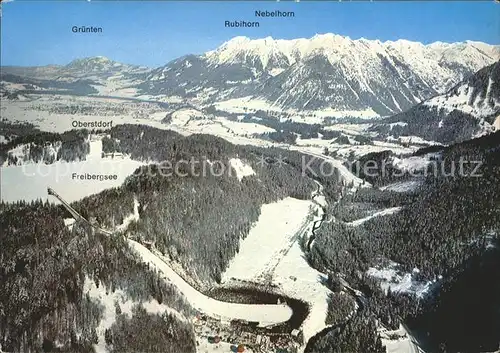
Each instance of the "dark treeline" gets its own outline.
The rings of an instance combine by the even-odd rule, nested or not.
[[[110,292],[120,289],[126,293],[129,299],[139,302],[154,299],[187,315],[191,314],[191,309],[173,287],[160,280],[159,275],[149,269],[128,248],[124,239],[120,237],[106,237],[95,234],[83,224],[77,224],[70,230],[64,225],[63,218],[68,217],[62,207],[36,201],[31,203],[21,202],[0,205],[1,250],[0,291],[0,345],[4,351],[38,352],[45,351],[78,352],[93,352],[92,345],[97,343],[96,328],[103,316],[102,306],[93,299],[83,294],[84,281],[91,281]],[[171,335],[162,342],[181,351],[194,352],[192,345],[193,337],[188,324],[175,318],[169,318]],[[140,316],[132,319],[145,327],[150,318]],[[144,346],[140,343],[136,346],[129,339],[130,349],[136,350]]]
[[[352,316],[356,314],[355,300],[351,296],[344,292],[334,292],[330,294],[328,302],[328,307],[327,318],[325,323],[328,325],[341,325]]]
[[[133,317],[131,318],[127,315],[122,314],[118,316],[116,322],[106,331],[105,336],[106,342],[110,348],[110,352],[123,353],[134,353],[138,352],[159,353],[167,353],[196,352],[196,343],[194,339],[192,330],[187,325],[181,326],[173,315],[164,313],[163,315],[153,314],[148,314],[144,308],[137,306],[133,308]]]
[[[89,131],[85,130],[72,130],[62,133],[43,132],[30,125],[11,123],[3,121],[1,126],[0,135],[12,134],[16,136],[6,143],[0,145],[0,165],[6,161],[9,164],[18,164],[20,157],[9,153],[14,148],[25,145],[26,149],[20,161],[27,161],[37,163],[42,162],[46,164],[50,164],[60,160],[67,161],[84,160],[88,154],[90,149],[88,141]],[[56,145],[61,145],[55,154],[54,152]]]
[[[10,121],[5,118],[0,120],[0,135],[4,136],[8,140],[7,142],[17,137],[32,135],[40,132],[40,130],[30,123],[24,122],[14,122]]]
[[[476,255],[470,260],[462,271],[444,280],[435,296],[431,297],[425,302],[419,315],[411,318],[410,325],[418,330],[423,336],[427,346],[439,352],[492,352],[498,349],[500,344],[500,282],[498,278],[500,271],[500,245],[498,241],[493,240],[490,249],[484,254]]]
[[[317,340],[312,347],[308,347],[308,353],[348,353],[385,353],[386,349],[383,345],[381,340],[377,333],[377,328],[376,321],[372,316],[361,313],[355,316],[344,325],[341,325],[338,330],[331,330],[324,336]]]

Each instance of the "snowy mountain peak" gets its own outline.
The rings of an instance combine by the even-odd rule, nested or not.
[[[384,137],[416,136],[428,141],[435,141],[448,144],[473,138],[498,130],[500,122],[500,61],[497,62],[478,71],[461,82],[444,94],[433,97],[407,111],[386,119],[382,123],[372,126],[372,130],[381,133]]]
[[[435,80],[436,70],[445,56],[448,65],[461,65],[469,75],[481,68],[488,65],[497,60],[500,54],[500,47],[473,41],[450,43],[437,42],[425,45],[421,43],[402,39],[384,42],[362,38],[356,39],[331,33],[315,34],[309,39],[304,38],[287,40],[268,37],[260,39],[252,39],[242,36],[236,37],[226,42],[218,48],[205,54],[212,62],[227,63],[245,63],[249,56],[259,61],[265,69],[271,56],[286,57],[289,65],[308,57],[319,54],[328,57],[330,62],[336,63],[340,60],[357,61],[356,66],[364,66],[366,60],[371,61],[379,55],[386,57],[391,61],[391,57],[403,62],[408,61],[431,80]],[[439,91],[443,92],[452,87],[442,82]],[[461,62],[463,54],[467,56],[466,66]],[[458,83],[463,77],[457,77],[452,84]]]
[[[74,60],[64,67],[67,69],[76,70],[86,72],[92,72],[107,71],[118,68],[126,66],[126,65],[116,62],[106,57],[102,56],[98,56],[94,57],[90,57],[79,59]]]
[[[110,63],[115,61],[103,56],[96,56],[94,57],[87,57],[73,60],[66,66],[70,66],[78,64],[87,63]]]
[[[251,39],[245,36],[237,36],[227,41],[220,46],[219,49],[233,47],[243,45],[251,41]]]

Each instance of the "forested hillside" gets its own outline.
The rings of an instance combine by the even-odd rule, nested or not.
[[[500,60],[492,64],[482,68],[472,75],[468,76],[454,87],[444,94],[436,96],[416,105],[404,112],[396,114],[373,125],[370,130],[376,132],[383,137],[417,136],[429,141],[435,141],[448,144],[468,140],[479,134],[495,131],[492,126],[500,113]]]
[[[332,211],[341,220],[348,222],[387,208],[399,206],[401,210],[382,216],[374,217],[357,226],[336,222],[326,223],[319,231],[309,257],[312,264],[318,268],[344,274],[349,282],[368,296],[370,310],[386,324],[395,328],[400,318],[406,319],[419,331],[429,332],[429,345],[443,352],[467,351],[472,352],[494,350],[493,342],[500,340],[499,331],[490,328],[498,328],[499,317],[498,312],[498,290],[495,280],[498,264],[492,258],[492,254],[497,253],[496,240],[500,231],[500,132],[477,139],[446,147],[440,147],[438,165],[448,173],[440,174],[430,173],[423,184],[415,190],[404,192],[385,191],[374,189],[361,189],[354,195],[347,195]],[[397,264],[403,273],[414,273],[414,280],[423,283],[441,278],[436,289],[437,297],[429,295],[425,301],[419,301],[413,294],[391,293],[382,297],[375,281],[366,274],[369,267],[382,265],[389,260]],[[454,312],[467,304],[472,307],[461,311],[467,318],[453,321]],[[482,333],[473,339],[466,339],[464,335],[469,331]],[[487,288],[488,293],[479,299],[480,293],[476,288]],[[491,314],[479,320],[477,314],[488,310]],[[459,160],[475,161],[464,165],[460,173]],[[384,185],[391,181],[390,172],[387,180],[374,180]],[[471,174],[479,163],[478,176]],[[465,304],[467,298],[479,298]],[[480,322],[481,330],[473,327]],[[373,157],[386,158],[386,154]],[[450,173],[455,165],[456,173]]]
[[[129,250],[123,238],[118,237],[110,238],[95,234],[83,225],[76,224],[70,231],[64,224],[63,218],[68,217],[63,208],[39,202],[26,203],[20,202],[15,204],[0,204],[1,251],[0,292],[0,344],[3,351],[24,352],[56,351],[63,352],[93,352],[93,345],[98,343],[97,327],[106,314],[101,303],[94,298],[83,294],[84,283],[90,281],[105,289],[106,293],[113,293],[118,290],[124,291],[128,299],[140,304],[145,301],[156,300],[186,315],[192,311],[173,287],[167,285]],[[143,350],[159,352],[194,352],[194,338],[190,326],[174,316],[168,315],[162,318],[156,314],[146,314],[138,307],[132,317],[122,315],[105,339],[111,351],[119,351],[125,346],[131,351]],[[153,331],[148,325],[155,320],[166,320],[170,334],[166,335],[161,331]],[[121,327],[133,325],[137,336],[131,337]],[[154,340],[154,346],[146,346],[141,336],[147,335]]]
[[[301,176],[302,155],[296,152],[245,146],[235,146],[222,139],[207,135],[182,136],[173,132],[135,125],[121,125],[110,130],[110,137],[103,139],[103,152],[123,152],[138,160],[150,161],[154,163],[139,169],[127,179],[122,187],[83,200],[75,206],[90,217],[94,216],[104,225],[111,226],[118,223],[131,212],[134,197],[140,204],[140,219],[128,229],[138,238],[155,242],[156,247],[171,259],[181,264],[189,275],[200,285],[218,282],[230,259],[237,253],[240,240],[244,238],[258,218],[261,206],[289,196],[308,200],[317,188],[311,178]],[[231,164],[232,159],[237,159],[251,168],[255,174],[239,179]],[[340,187],[336,173],[321,180],[329,186],[329,197],[336,198]],[[179,165],[178,161],[196,161],[193,169],[183,162],[179,174],[167,169],[166,165]],[[312,163],[312,168],[319,167],[318,163]]]
[[[8,142],[0,145],[0,164],[15,165],[25,163],[41,163],[50,164],[56,161],[73,161],[84,160],[88,154],[90,149],[88,139],[89,131],[85,130],[71,130],[60,134],[58,133],[43,132],[28,124],[18,124],[4,121],[0,123],[0,135],[8,137]]]

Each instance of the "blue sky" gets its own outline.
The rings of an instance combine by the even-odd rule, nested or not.
[[[83,1],[36,1],[24,2],[16,0],[3,5],[1,52],[2,65],[32,65],[65,64],[76,58],[102,55],[121,62],[144,65],[153,67],[163,65],[173,59],[186,54],[198,54],[213,49],[234,36],[243,35],[252,38],[267,37],[289,39],[330,32],[351,37],[386,40],[408,39],[427,43],[435,41],[451,42],[469,40],[476,40],[500,45],[500,5],[492,1],[362,2],[308,2],[304,0],[300,3],[282,2],[195,2]],[[257,19],[254,15],[254,10],[270,10],[295,11],[295,18]],[[260,27],[243,29],[225,28],[223,22],[227,20],[260,21]],[[99,26],[104,29],[102,34],[76,34],[71,32],[71,26]]]

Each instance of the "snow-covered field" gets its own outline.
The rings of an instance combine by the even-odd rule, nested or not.
[[[383,344],[386,348],[386,353],[419,353],[421,352],[413,341],[413,339],[411,336],[401,324],[398,330],[388,330],[382,327],[378,330],[380,336]]]
[[[243,113],[254,112],[258,110],[262,110],[271,112],[288,113],[293,115],[293,121],[307,122],[311,124],[316,123],[321,123],[323,118],[330,117],[342,118],[347,116],[351,117],[366,118],[380,118],[380,116],[371,109],[359,110],[360,111],[344,110],[340,110],[333,108],[326,108],[317,110],[303,111],[300,112],[294,109],[285,109],[282,107],[266,100],[255,98],[251,96],[246,96],[248,97],[236,98],[215,103],[215,107],[220,110],[232,113]]]
[[[273,284],[277,284],[287,296],[300,299],[310,304],[310,311],[302,326],[304,337],[306,342],[317,333],[324,329],[328,310],[328,298],[331,291],[322,283],[327,279],[326,275],[310,267],[300,246],[299,242],[295,242],[292,246],[287,254],[281,260],[275,270],[273,276]]]
[[[226,282],[233,278],[241,280],[256,280],[273,269],[286,251],[290,248],[291,244],[296,241],[298,235],[305,223],[313,205],[311,201],[300,200],[289,197],[274,203],[262,205],[261,213],[258,220],[245,239],[241,242],[239,252],[230,262],[228,267],[222,276],[222,283]]]
[[[135,250],[142,259],[162,275],[164,279],[174,284],[194,308],[207,315],[229,321],[234,319],[245,320],[251,322],[259,322],[260,326],[265,326],[277,324],[288,321],[292,315],[292,309],[286,304],[273,305],[263,304],[258,305],[231,303],[219,301],[209,297],[198,291],[185,281],[164,261],[160,258],[160,254],[151,251],[141,244],[135,241],[129,239],[128,241],[131,248]]]
[[[121,159],[101,158],[102,146],[102,140],[90,141],[90,153],[85,161],[75,162],[64,162],[60,161],[47,165],[43,163],[4,167],[0,168],[1,176],[1,200],[9,202],[24,200],[29,201],[38,199],[47,200],[51,202],[60,202],[53,198],[48,198],[47,188],[51,187],[69,202],[75,201],[87,196],[98,193],[106,189],[121,185],[127,176],[131,175],[142,163],[126,157]],[[73,173],[82,174],[101,174],[105,175],[116,174],[117,180],[83,180],[73,179]]]
[[[171,124],[175,125],[182,126],[186,125],[192,120],[204,119],[206,117],[201,112],[195,109],[190,108],[186,108],[184,109],[180,109],[176,111],[171,114]]]

